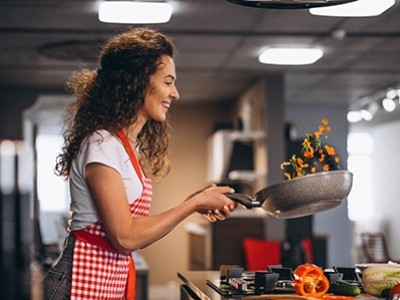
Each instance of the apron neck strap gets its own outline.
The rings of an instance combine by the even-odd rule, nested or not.
[[[118,130],[116,133],[119,138],[120,138],[133,166],[138,176],[142,179],[145,177],[143,173],[142,169],[139,163],[127,137],[124,131],[122,130]]]

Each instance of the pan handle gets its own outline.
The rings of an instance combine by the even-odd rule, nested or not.
[[[252,209],[254,206],[253,200],[250,196],[242,194],[236,193],[226,193],[225,196],[238,203],[239,203],[248,209]]]

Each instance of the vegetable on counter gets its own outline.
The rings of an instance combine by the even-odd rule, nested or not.
[[[389,298],[392,299],[394,298],[396,294],[399,295],[400,293],[400,283],[398,284],[397,284],[390,289],[389,294]]]
[[[379,297],[385,289],[392,288],[396,285],[400,283],[400,267],[396,266],[372,266],[367,268],[363,271],[362,278],[365,293],[367,293]]]
[[[386,299],[391,298],[390,295],[391,288],[385,288],[381,293],[380,297]]]
[[[330,288],[329,291],[336,295],[351,296],[356,296],[360,294],[361,294],[361,290],[357,284],[342,280],[338,280],[330,284]]]
[[[313,264],[307,263],[298,266],[294,271],[294,276],[293,287],[297,294],[301,296],[315,297],[319,298],[326,294],[330,286],[329,281],[324,274],[323,269]]]

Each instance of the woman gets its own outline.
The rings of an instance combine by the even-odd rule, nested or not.
[[[212,222],[225,219],[235,207],[234,203],[223,194],[234,192],[230,187],[219,187],[212,185],[191,195],[179,205],[161,214],[148,216],[153,189],[147,174],[159,181],[168,173],[170,165],[168,158],[168,130],[167,113],[172,103],[180,98],[175,83],[174,46],[166,36],[152,29],[140,28],[125,32],[109,40],[104,46],[101,52],[100,68],[95,71],[85,69],[73,75],[68,85],[75,94],[75,100],[68,108],[65,120],[67,126],[64,135],[65,142],[56,164],[57,174],[69,179],[71,196],[70,234],[66,240],[66,246],[59,261],[47,274],[45,280],[45,299],[134,299],[134,281],[135,273],[131,252],[145,247],[160,239],[186,218],[196,212],[205,215]]]

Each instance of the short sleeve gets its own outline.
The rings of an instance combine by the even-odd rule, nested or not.
[[[113,168],[121,174],[123,173],[122,168],[123,168],[122,164],[125,164],[129,159],[126,153],[116,139],[116,138],[109,133],[104,131],[100,131],[95,133],[91,136],[85,142],[85,146],[81,148],[84,153],[82,157],[83,159],[81,166],[85,168],[87,164],[92,163],[100,163]]]

